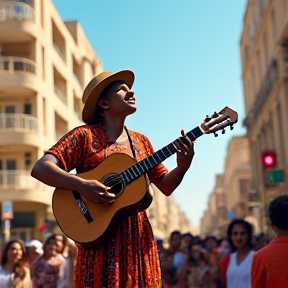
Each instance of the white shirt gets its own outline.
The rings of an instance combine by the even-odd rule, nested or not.
[[[237,252],[230,254],[230,260],[226,275],[227,288],[251,288],[251,277],[250,275],[253,256],[255,252],[254,251],[250,251],[249,253],[243,261],[238,265],[237,262]]]

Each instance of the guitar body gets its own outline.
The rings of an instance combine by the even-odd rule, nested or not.
[[[146,180],[146,175],[144,174],[125,187],[119,195],[116,194],[117,198],[112,205],[103,205],[87,200],[80,196],[86,207],[81,210],[81,208],[75,199],[73,191],[57,188],[54,192],[52,200],[52,206],[54,215],[63,233],[76,242],[81,243],[86,247],[91,248],[98,249],[110,240],[115,234],[122,221],[128,216],[147,209],[151,203],[153,198],[153,191]],[[135,159],[124,153],[115,153],[109,156],[94,169],[87,172],[76,175],[84,179],[92,179],[100,181],[107,185],[101,179],[112,173],[120,173],[137,163]],[[86,212],[86,208],[91,216],[89,222],[82,211]]]

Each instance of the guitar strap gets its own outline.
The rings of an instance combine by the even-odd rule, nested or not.
[[[131,151],[132,149],[133,156],[136,160],[136,151],[135,153],[136,150],[134,146],[133,147],[133,143],[127,128],[128,127],[124,126],[125,129],[129,140]]]

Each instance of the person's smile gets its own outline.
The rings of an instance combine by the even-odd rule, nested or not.
[[[127,93],[124,99],[124,101],[132,105],[135,105],[136,103],[136,99],[133,94],[134,93]]]

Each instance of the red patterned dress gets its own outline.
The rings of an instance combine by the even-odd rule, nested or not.
[[[141,212],[125,219],[118,229],[116,236],[100,250],[93,250],[85,249],[82,245],[78,244],[78,252],[75,279],[75,288],[155,288],[162,287],[161,272],[157,248],[154,237],[146,212]],[[122,143],[114,143],[107,135],[104,129],[99,125],[86,125],[74,129],[67,134],[62,138],[50,149],[46,152],[54,155],[60,160],[60,167],[66,171],[70,171],[76,168],[77,173],[85,172],[94,168],[106,157],[113,153],[122,152],[126,153],[132,156],[130,145],[128,140]],[[138,132],[130,131],[129,132],[136,154],[136,159],[139,161],[147,157],[153,153],[153,148],[148,138]],[[158,180],[168,171],[163,164],[160,164],[148,172],[148,176],[151,182],[157,184]]]

